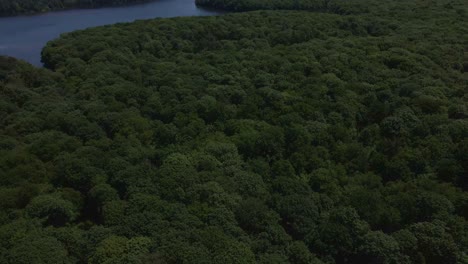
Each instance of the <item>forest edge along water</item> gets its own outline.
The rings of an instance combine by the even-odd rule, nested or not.
[[[145,19],[187,16],[208,16],[221,14],[224,12],[197,7],[194,0],[160,0],[136,4],[114,7],[116,6],[92,9],[74,9],[31,15],[8,17],[0,17],[0,55],[4,55],[13,57],[27,61],[32,64],[38,66],[42,66],[41,59],[41,51],[47,42],[60,36],[60,34],[91,27],[99,26]]]

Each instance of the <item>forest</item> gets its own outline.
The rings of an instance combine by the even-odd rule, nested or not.
[[[321,0],[235,0],[195,0],[197,5],[238,12],[243,11],[266,10],[303,10],[329,12],[340,13],[344,11],[343,7],[345,7],[346,0],[329,0],[325,1]],[[353,6],[356,6],[357,2],[362,0],[353,0]],[[370,0],[366,0],[368,4]]]
[[[65,9],[74,8],[92,8],[106,6],[121,5],[145,2],[151,0],[0,0],[0,16],[11,16],[23,14],[32,14]]]
[[[94,28],[68,33],[49,43],[41,52],[45,68],[37,68],[12,58],[0,57],[0,264],[46,263],[110,263],[114,264],[185,263],[411,264],[468,264],[468,2],[461,0],[416,1],[378,0],[326,1],[332,8],[294,8],[297,3],[309,6],[309,1],[205,0],[204,5],[243,12],[211,17],[192,17],[138,21]]]

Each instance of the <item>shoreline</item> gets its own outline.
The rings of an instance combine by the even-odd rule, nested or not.
[[[37,16],[45,14],[64,11],[79,10],[99,9],[104,8],[117,8],[122,7],[139,5],[147,3],[160,1],[162,0],[140,0],[131,3],[117,4],[104,5],[92,6],[80,5],[72,6],[61,8],[52,9],[44,11],[40,11],[24,12],[12,14],[6,14],[4,15],[0,14],[0,19],[4,18],[19,17],[23,16],[28,17],[33,16]]]
[[[62,34],[93,27],[111,25],[117,23],[128,23],[138,20],[192,16],[208,16],[219,15],[229,13],[214,9],[196,6],[193,0],[145,0],[122,6],[123,5],[95,8],[74,8],[66,10],[59,10],[52,12],[37,13],[28,15],[24,14],[15,16],[4,17],[0,17],[0,30],[5,38],[0,41],[0,54],[3,56],[10,56],[27,62],[37,67],[45,67],[41,60],[41,54],[43,49],[48,42],[57,38]],[[19,27],[15,29],[14,24],[18,22]],[[68,21],[64,24],[60,21]]]

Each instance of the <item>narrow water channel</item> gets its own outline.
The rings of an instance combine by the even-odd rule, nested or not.
[[[114,7],[94,9],[80,9],[61,11],[29,16],[21,16],[0,18],[0,55],[5,55],[25,60],[37,66],[41,66],[40,55],[42,49],[48,41],[58,37],[63,33],[85,28],[123,22],[131,22],[135,20],[162,17],[195,16],[202,16],[217,15],[221,13],[196,7],[194,0],[157,0],[157,1],[128,6]]]

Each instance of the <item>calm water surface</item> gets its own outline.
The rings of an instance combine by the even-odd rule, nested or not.
[[[22,59],[38,66],[42,65],[40,61],[40,54],[42,49],[48,41],[58,37],[63,33],[85,28],[121,22],[129,22],[140,19],[147,19],[159,17],[198,16],[216,15],[221,14],[220,12],[198,8],[195,5],[194,0],[158,0],[158,1],[135,5],[119,7],[92,9],[82,9],[54,12],[37,15],[0,18],[0,55],[6,55]]]

